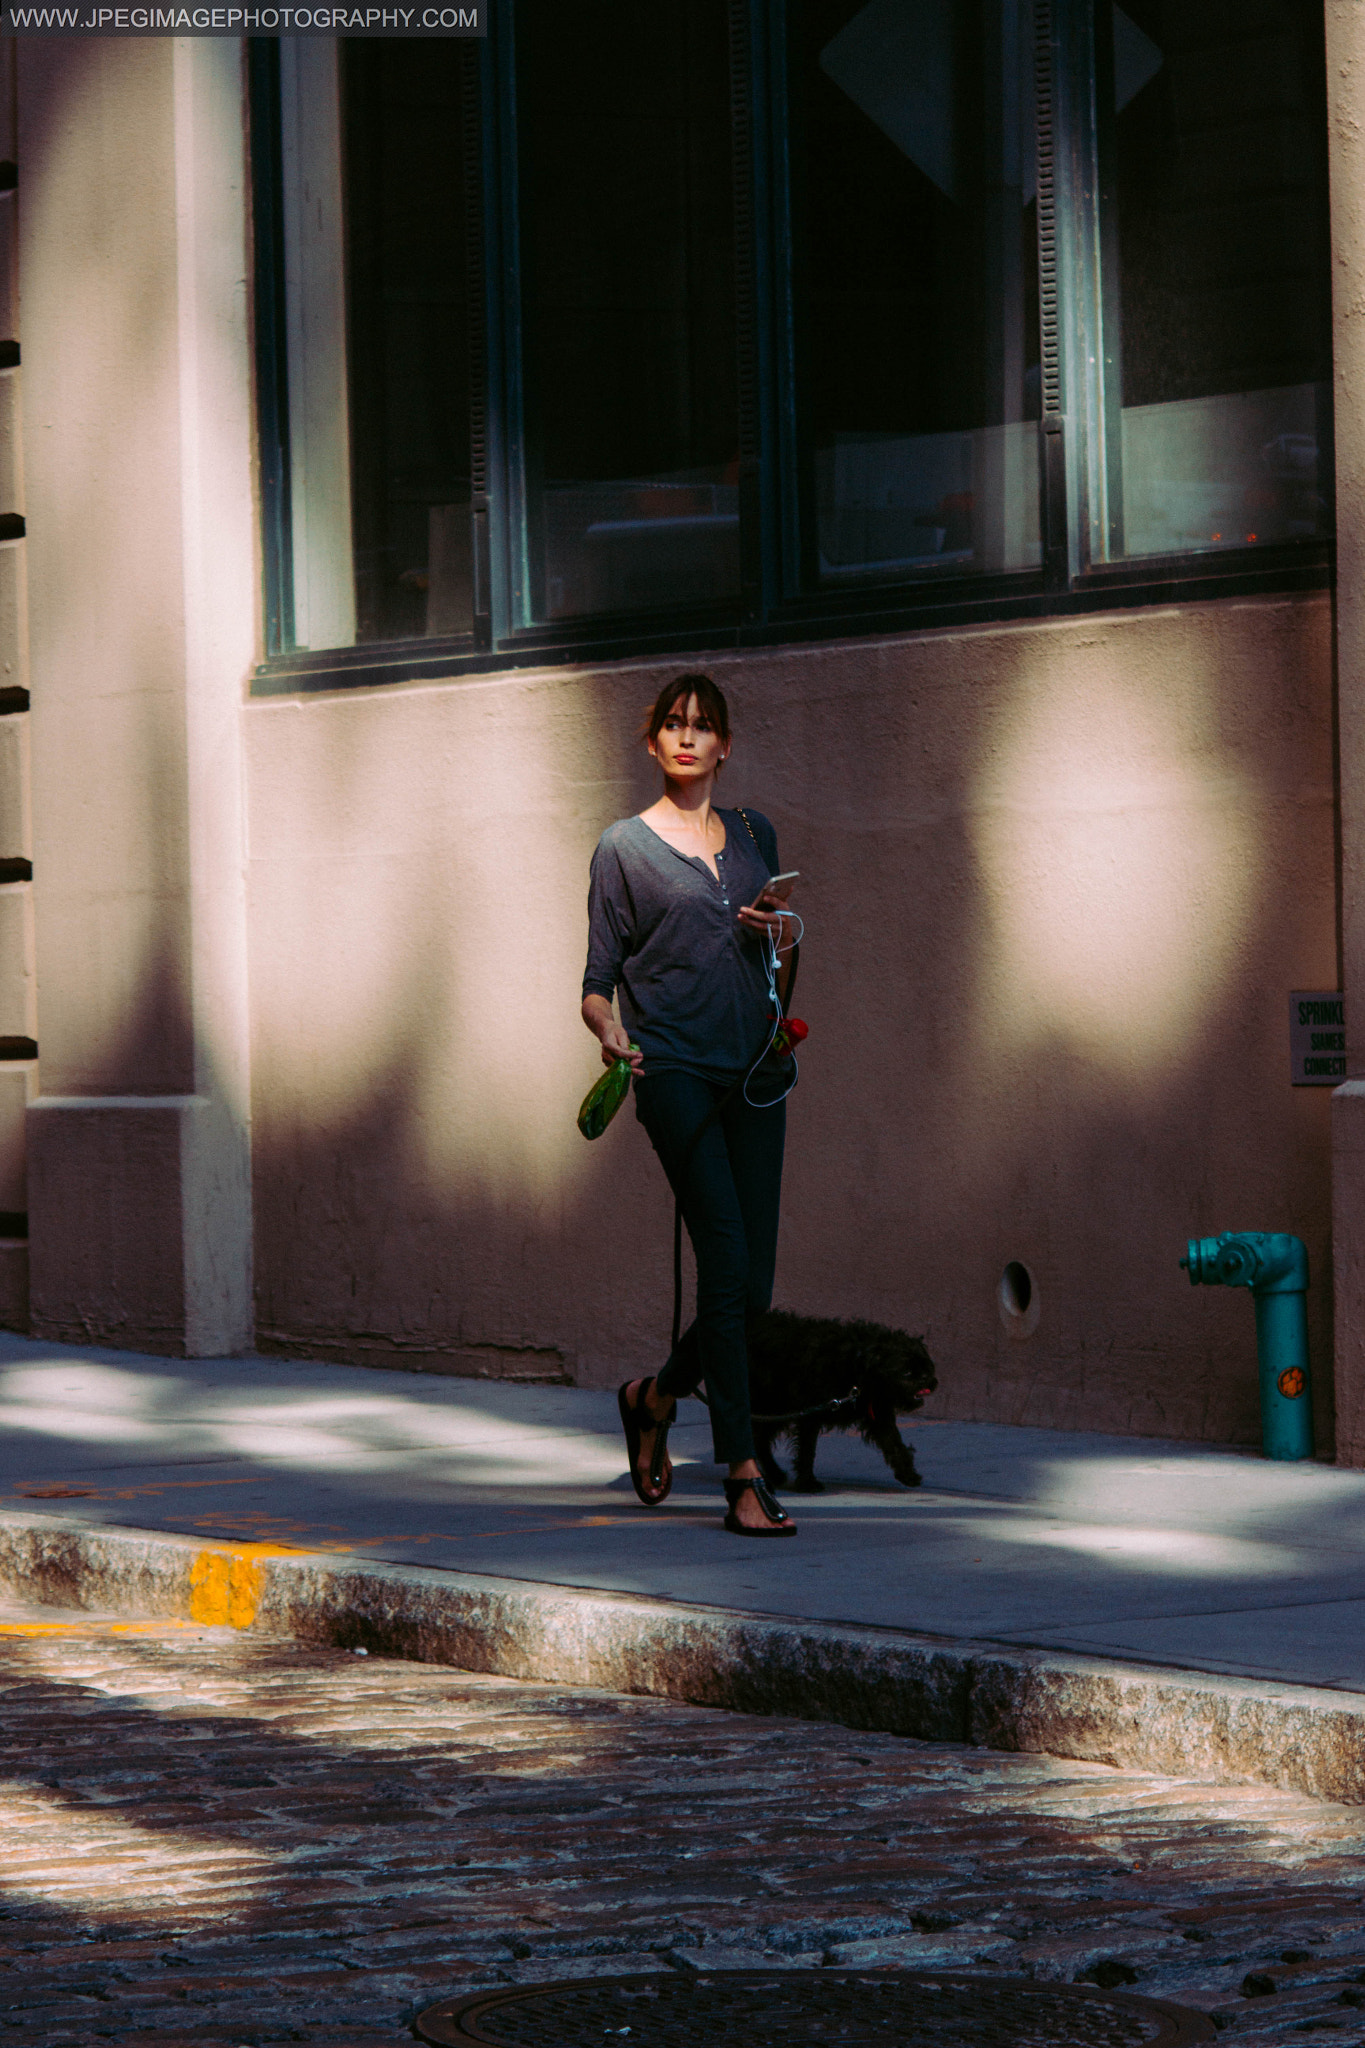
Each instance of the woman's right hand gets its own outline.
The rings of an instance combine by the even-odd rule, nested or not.
[[[643,1063],[643,1053],[632,1047],[628,1034],[618,1022],[611,1004],[601,994],[594,992],[584,998],[581,1014],[585,1023],[601,1042],[603,1064],[609,1067],[622,1058],[629,1059],[633,1073],[640,1073]]]
[[[629,1037],[621,1025],[613,1020],[610,1027],[601,1032],[602,1057],[604,1066],[611,1067],[619,1058],[629,1059],[633,1073],[640,1073],[643,1063],[643,1054],[638,1047],[632,1047]]]

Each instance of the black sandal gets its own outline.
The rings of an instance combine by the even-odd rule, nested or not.
[[[739,1479],[727,1478],[724,1482],[724,1490],[729,1509],[724,1520],[724,1527],[729,1532],[752,1537],[792,1537],[798,1533],[797,1528],[760,1476]],[[750,1526],[740,1521],[734,1509],[747,1488],[754,1491],[758,1503],[770,1525],[763,1527]]]
[[[649,1389],[657,1383],[652,1376],[642,1381],[634,1405],[628,1399],[629,1381],[618,1389],[618,1406],[624,1429],[631,1477],[635,1492],[643,1505],[651,1507],[661,1505],[672,1488],[672,1470],[665,1475],[664,1466],[668,1430],[676,1414],[676,1401],[670,1415],[662,1421],[645,1425],[654,1427],[655,1437],[649,1468],[649,1484],[655,1491],[647,1493],[641,1478],[638,1457],[642,1432],[641,1417]]]

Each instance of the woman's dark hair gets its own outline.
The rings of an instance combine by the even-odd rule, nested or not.
[[[664,686],[649,714],[644,730],[644,737],[648,743],[656,740],[666,720],[680,699],[684,702],[695,694],[700,709],[710,721],[724,743],[728,743],[731,737],[726,697],[712,678],[701,672],[683,674]]]

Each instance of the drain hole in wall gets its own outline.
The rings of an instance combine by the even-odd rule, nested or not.
[[[1027,1267],[1020,1261],[1010,1261],[1005,1268],[1001,1282],[1001,1299],[1007,1313],[1017,1316],[1025,1316],[1031,1304],[1033,1293],[1032,1277]]]
[[[1008,1334],[1017,1337],[1029,1336],[1037,1326],[1040,1306],[1037,1286],[1028,1267],[1020,1261],[1012,1260],[1005,1267],[999,1284],[998,1298],[1001,1320]]]

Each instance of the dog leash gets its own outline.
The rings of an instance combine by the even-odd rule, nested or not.
[[[767,1424],[789,1424],[818,1417],[829,1416],[843,1422],[856,1420],[858,1402],[863,1390],[855,1387],[849,1394],[832,1398],[826,1402],[782,1415],[751,1413],[752,1422]],[[698,1389],[691,1396],[710,1408],[708,1396]]]

